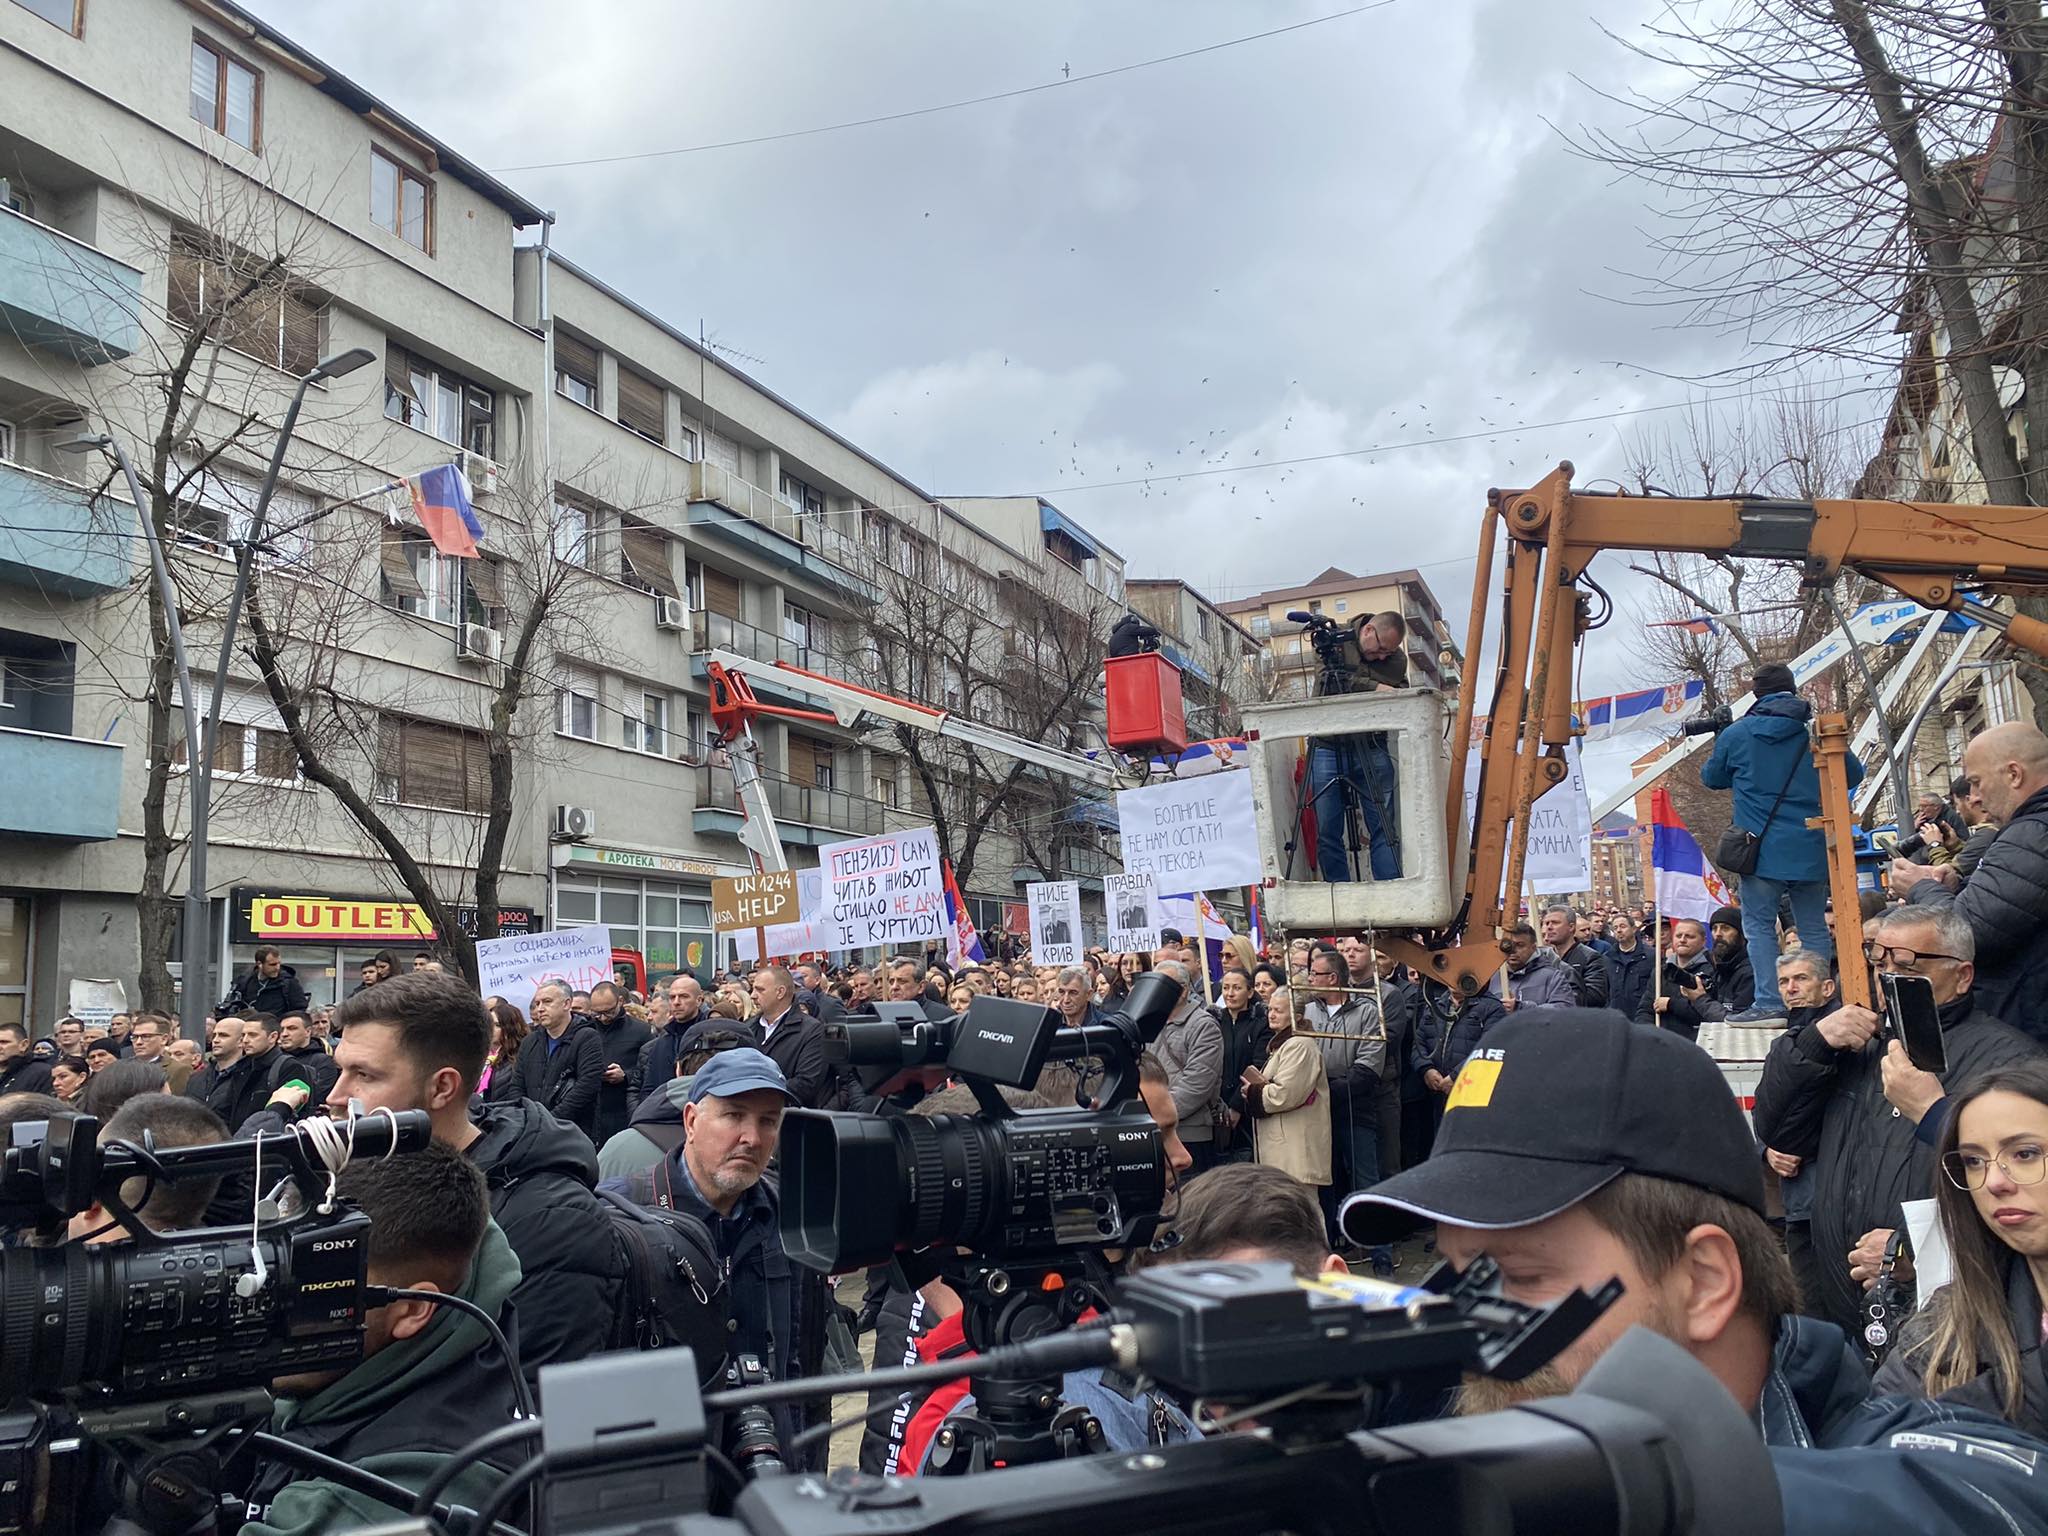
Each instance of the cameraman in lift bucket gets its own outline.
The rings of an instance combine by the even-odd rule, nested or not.
[[[1870,1400],[1864,1366],[1838,1327],[1795,1315],[1797,1296],[1789,1266],[1769,1226],[1754,1140],[1717,1067],[1702,1050],[1666,1031],[1616,1027],[1611,1013],[1571,1010],[1500,1024],[1459,1072],[1431,1158],[1345,1202],[1345,1234],[1358,1243],[1384,1241],[1421,1222],[1434,1222],[1439,1251],[1455,1266],[1491,1260],[1505,1276],[1507,1299],[1531,1304],[1620,1276],[1621,1301],[1542,1370],[1513,1383],[1468,1381],[1462,1411],[1482,1413],[1571,1388],[1633,1323],[1675,1342],[1709,1370],[1764,1431],[1790,1531],[1826,1533],[1910,1529],[1922,1536],[2048,1529],[2048,1449],[1988,1414],[1901,1397]]]
[[[1322,881],[1343,883],[1364,875],[1353,873],[1363,861],[1374,880],[1397,880],[1402,874],[1395,767],[1384,731],[1313,737],[1308,750],[1308,795],[1301,817],[1314,816],[1315,865]],[[1285,617],[1302,625],[1319,661],[1318,697],[1408,687],[1407,659],[1404,651],[1405,621],[1392,611],[1362,617],[1349,628],[1320,613],[1296,610]]]

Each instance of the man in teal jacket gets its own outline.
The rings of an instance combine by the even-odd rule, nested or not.
[[[480,1322],[463,1312],[421,1301],[398,1301],[368,1310],[363,1360],[352,1369],[277,1379],[271,1432],[416,1491],[426,1484],[454,1451],[513,1418],[512,1368]],[[498,1318],[510,1338],[512,1313],[505,1303],[522,1276],[517,1258],[490,1216],[483,1176],[466,1157],[437,1141],[421,1152],[350,1166],[339,1175],[339,1192],[371,1217],[368,1271],[370,1284],[459,1295]],[[355,1491],[276,1462],[264,1462],[245,1496],[249,1508],[243,1536],[311,1536],[389,1522],[405,1513]],[[501,1468],[480,1462],[455,1480],[442,1500],[476,1509],[505,1474]]]
[[[1727,1017],[1729,1023],[1752,1023],[1785,1017],[1776,982],[1777,920],[1780,898],[1788,898],[1801,946],[1830,958],[1834,949],[1824,920],[1828,875],[1825,833],[1806,824],[1820,814],[1819,783],[1808,737],[1812,708],[1797,696],[1792,671],[1781,663],[1758,666],[1751,681],[1755,702],[1747,714],[1720,732],[1708,761],[1701,767],[1701,782],[1709,789],[1733,789],[1733,824],[1759,837],[1756,871],[1738,878],[1742,928],[1756,978],[1753,1005]],[[1850,789],[1863,779],[1862,765],[1852,754],[1845,762]]]

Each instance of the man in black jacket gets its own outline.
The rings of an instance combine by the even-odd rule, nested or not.
[[[518,1257],[522,1276],[512,1296],[519,1315],[521,1366],[530,1377],[547,1363],[577,1359],[627,1342],[617,1331],[626,1315],[630,1266],[595,1191],[597,1152],[584,1134],[531,1101],[486,1104],[472,1100],[490,1044],[490,1023],[479,996],[457,977],[441,972],[418,972],[394,977],[346,1000],[335,1012],[341,1036],[334,1055],[341,1074],[326,1106],[338,1119],[354,1097],[367,1109],[425,1109],[432,1119],[435,1139],[463,1152],[485,1174],[493,1216]],[[269,1128],[277,1128],[306,1102],[298,1090],[280,1090]]]
[[[751,978],[751,991],[759,1013],[753,1022],[762,1039],[762,1051],[777,1065],[787,1082],[788,1091],[801,1107],[825,1108],[826,1093],[834,1083],[824,1048],[823,1024],[796,1006],[794,981],[787,969],[776,964],[756,968]]]
[[[711,1017],[703,999],[702,985],[693,974],[681,973],[669,979],[667,990],[668,1017],[661,1030],[652,1033],[640,1050],[633,1070],[629,1099],[629,1125],[643,1098],[662,1092],[664,1085],[676,1076],[683,1038],[692,1027]]]
[[[1709,995],[1727,1017],[1751,1008],[1755,994],[1755,979],[1744,933],[1741,910],[1731,904],[1716,909],[1710,920],[1714,979]]]
[[[312,1037],[309,1017],[303,1012],[292,1012],[278,1019],[277,1047],[269,1081],[271,1091],[289,1081],[297,1080],[307,1083],[315,1103],[325,1103],[339,1074],[339,1069],[325,1048]]]
[[[1651,989],[1651,977],[1655,956],[1649,944],[1641,941],[1635,921],[1626,912],[1616,912],[1609,921],[1609,932],[1614,946],[1605,957],[1609,976],[1609,1007],[1629,1018],[1636,1018],[1642,1013]]]
[[[1808,1300],[1840,1327],[1859,1334],[1862,1288],[1851,1276],[1851,1253],[1875,1234],[1901,1225],[1900,1202],[1927,1197],[1936,1175],[1934,1148],[1916,1137],[1914,1122],[1895,1112],[1882,1096],[1883,1019],[1861,1007],[1844,1006],[1773,1043],[1757,1088],[1752,1123],[1764,1146],[1803,1160],[1814,1182],[1810,1223],[1824,1294]],[[1872,948],[1878,968],[1928,977],[1940,1012],[1948,1060],[1942,1083],[1955,1086],[1986,1070],[2039,1055],[2040,1046],[1980,1009],[1973,991],[1973,940],[1969,925],[1953,912],[1910,906],[1893,909],[1879,919]]]
[[[520,1047],[513,1072],[519,1095],[593,1138],[597,1098],[603,1075],[603,1054],[599,1036],[587,1017],[572,1012],[570,987],[562,981],[548,981],[536,989],[532,999],[533,1029]]]
[[[1930,867],[1897,860],[1891,870],[1891,889],[1913,905],[1952,906],[1972,932],[1983,967],[1978,995],[1981,1006],[2038,1041],[2048,1044],[2048,988],[2040,980],[2048,971],[2048,737],[2033,726],[2010,722],[1981,732],[1966,748],[1962,766],[1989,816],[2002,828],[1965,883],[1951,866]]]
[[[0,1023],[0,1093],[47,1093],[51,1091],[52,1071],[49,1064],[35,1060],[31,1054],[26,1028],[17,1022]]]
[[[234,1101],[223,1117],[232,1129],[238,1131],[247,1120],[265,1105],[274,1089],[273,1078],[282,1053],[278,1050],[279,1020],[271,1015],[255,1015],[241,1021],[243,1073],[238,1082]]]
[[[1577,938],[1577,917],[1570,905],[1556,904],[1544,909],[1541,926],[1542,940],[1572,976],[1581,1007],[1602,1008],[1608,1006],[1610,980],[1605,958]]]
[[[600,1041],[602,1072],[594,1113],[594,1142],[601,1147],[610,1136],[625,1128],[629,1120],[632,1085],[636,1078],[639,1058],[650,1037],[649,1025],[626,1012],[620,989],[612,982],[601,982],[592,988],[590,1017]]]
[[[1715,974],[1712,957],[1708,950],[1705,925],[1695,919],[1681,918],[1672,920],[1665,962],[1684,974],[1683,986],[1664,985],[1661,997],[1654,986],[1645,993],[1635,1018],[1639,1021],[1679,1033],[1689,1040],[1697,1040],[1700,1023],[1720,1021],[1726,1014],[1713,997]]]
[[[797,1005],[823,1023],[833,1022],[844,1017],[846,1008],[826,986],[823,970],[815,961],[799,961],[792,969],[798,988]]]
[[[232,1132],[237,1127],[234,1118],[242,1081],[247,1074],[242,1063],[243,1020],[233,1017],[214,1020],[209,1031],[211,1049],[208,1062],[191,1076],[185,1094],[204,1103],[223,1119]]]
[[[250,969],[237,978],[215,1010],[216,1014],[267,1013],[277,1018],[291,1012],[304,1012],[310,1007],[310,1000],[293,969],[282,964],[279,952],[273,945],[256,948]]]

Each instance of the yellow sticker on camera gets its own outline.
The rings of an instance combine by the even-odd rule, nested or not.
[[[1467,1061],[1461,1070],[1447,1101],[1446,1110],[1468,1107],[1484,1107],[1488,1105],[1501,1070],[1502,1060],[1473,1058]]]

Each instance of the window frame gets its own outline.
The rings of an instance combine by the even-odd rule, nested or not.
[[[556,735],[595,744],[598,739],[599,683],[594,677],[569,674],[556,686]],[[579,705],[588,718],[588,730],[576,729]]]
[[[71,0],[72,20],[68,26],[53,19],[27,0],[15,0],[20,7],[49,24],[58,26],[74,38],[82,38],[84,27],[85,0]]]
[[[615,360],[616,380],[613,420],[626,430],[658,447],[667,448],[667,388],[664,382],[622,360]],[[629,397],[637,387],[652,391],[656,408],[652,432],[626,419],[632,412]]]
[[[313,289],[292,283],[288,276],[273,292],[257,291],[215,330],[209,342],[300,379],[321,360],[328,306]],[[205,235],[181,229],[174,234],[172,275],[166,295],[165,315],[175,327],[188,331],[207,317],[208,282],[232,280],[236,274],[204,246]],[[296,359],[289,350],[293,333],[289,307],[296,304],[312,321],[311,345]],[[241,343],[250,339],[245,331],[233,329],[232,318],[257,316],[265,320],[268,345],[264,353],[256,353]],[[198,290],[190,298],[196,309],[188,313],[181,299],[177,262],[181,257],[192,262]],[[315,295],[324,302],[310,302]]]
[[[645,755],[666,757],[671,736],[670,725],[671,709],[669,695],[642,690],[637,711],[630,706],[623,710],[623,739],[626,749]]]
[[[800,518],[814,518],[823,523],[827,515],[828,501],[823,490],[799,476],[783,471],[780,475],[779,500]]]
[[[473,453],[494,463],[498,462],[496,434],[496,391],[480,384],[393,341],[387,341],[384,419],[420,432],[459,451]],[[457,418],[455,438],[446,437],[439,431],[439,407],[444,391],[452,393]],[[487,421],[489,426],[489,451],[473,446],[472,435],[478,424]],[[392,378],[394,356],[405,364],[407,387],[402,393]],[[413,386],[415,379],[425,379],[429,399],[421,400]]]
[[[391,713],[379,713],[377,749],[373,775],[373,795],[379,802],[421,810],[481,817],[489,814],[489,745],[483,733],[468,728]],[[407,798],[405,733],[409,730],[446,732],[460,738],[464,756],[460,766],[465,803],[456,805]],[[398,732],[395,750],[387,751],[387,730]],[[482,754],[481,765],[470,762],[471,752]],[[387,773],[387,762],[395,771]]]
[[[371,144],[369,219],[372,225],[429,257],[435,256],[435,184],[432,176],[408,164],[396,155],[375,144]],[[392,168],[397,177],[393,200],[393,223],[384,225],[376,216],[376,181],[379,161]],[[422,240],[416,243],[405,232],[405,192],[408,180],[422,187]]]
[[[193,108],[198,104],[188,99],[188,112],[192,120],[254,154],[261,154],[263,146],[263,121],[264,72],[202,32],[195,30],[192,35],[193,55],[202,51],[212,56],[214,63],[214,112],[211,122],[199,116]],[[231,135],[228,129],[229,100],[228,75],[230,66],[240,68],[252,77],[250,112],[251,142],[245,144]],[[191,82],[188,77],[188,98]]]
[[[558,327],[555,332],[552,350],[554,370],[553,387],[557,395],[592,411],[601,411],[602,387],[602,348],[581,336]],[[563,344],[565,340],[571,343],[572,361],[576,361],[575,348],[589,354],[589,365],[583,372],[564,365]],[[569,386],[588,389],[588,398]]]

